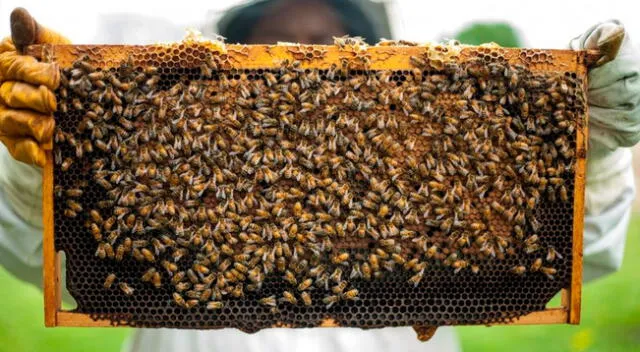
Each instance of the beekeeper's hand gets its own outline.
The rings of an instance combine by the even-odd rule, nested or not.
[[[51,142],[55,122],[52,115],[56,108],[56,101],[53,91],[58,87],[60,79],[59,69],[56,64],[38,62],[35,58],[22,54],[23,47],[33,44],[64,44],[69,43],[68,39],[38,24],[25,9],[17,8],[11,13],[11,38],[4,38],[0,44],[0,138],[14,158],[22,162],[40,166],[44,166],[45,156],[42,146]]]
[[[592,27],[579,37],[573,39],[570,43],[571,49],[599,49],[602,55],[601,59],[589,70],[588,79],[588,97],[589,107],[590,149],[593,154],[601,155],[613,151],[619,147],[631,147],[640,140],[640,54],[638,50],[632,43],[623,26],[620,22],[613,20],[599,24]]]
[[[588,75],[589,131],[589,146],[588,150],[585,207],[584,275],[587,280],[598,277],[618,269],[621,265],[626,234],[631,206],[635,193],[630,147],[636,144],[640,139],[640,52],[632,43],[622,24],[618,21],[612,20],[595,25],[570,42],[571,49],[599,49],[603,57],[590,69]]]

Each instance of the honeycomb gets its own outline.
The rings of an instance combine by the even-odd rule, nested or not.
[[[527,50],[514,58],[497,47],[418,46],[403,70],[373,68],[375,55],[356,38],[336,38],[336,47],[288,46],[289,59],[275,58],[263,68],[237,64],[252,55],[251,47],[188,42],[169,45],[125,47],[73,46],[71,61],[61,65],[62,86],[56,92],[59,105],[54,149],[55,247],[66,254],[66,286],[78,304],[76,311],[120,325],[202,329],[232,327],[251,333],[272,326],[314,327],[331,318],[340,326],[375,328],[389,326],[486,324],[503,323],[543,308],[559,290],[569,286],[571,276],[576,135],[585,116],[584,76],[572,71],[532,69],[537,64],[554,65],[551,52]],[[321,64],[336,49],[342,56],[331,65]]]

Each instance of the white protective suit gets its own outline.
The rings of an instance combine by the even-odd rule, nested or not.
[[[631,205],[635,192],[630,147],[640,140],[640,53],[626,36],[616,60],[589,71],[590,132],[586,194],[586,205],[584,243],[584,276],[588,280],[616,271],[621,264]],[[347,328],[325,329],[267,329],[250,336],[234,329],[215,331],[152,329],[138,329],[124,348],[131,351],[183,351],[187,352],[214,351],[342,351],[346,352],[365,351],[456,351],[460,348],[452,328],[440,328],[431,341],[420,343],[411,327],[367,331]],[[41,175],[40,169],[15,161],[0,144],[0,264],[18,278],[41,286],[42,274],[42,238]],[[592,48],[623,29],[618,21],[609,21],[595,26],[570,42],[571,49]]]

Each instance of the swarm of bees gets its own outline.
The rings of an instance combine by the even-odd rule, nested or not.
[[[554,262],[563,255],[538,236],[542,226],[535,212],[541,201],[569,202],[569,181],[574,175],[574,149],[571,145],[576,127],[576,112],[585,109],[579,81],[569,76],[530,72],[526,67],[477,59],[439,63],[435,69],[427,53],[410,58],[415,68],[401,81],[393,71],[351,70],[347,59],[326,69],[304,69],[300,61],[283,61],[278,68],[255,74],[228,75],[220,56],[213,52],[198,65],[197,79],[182,79],[171,87],[163,84],[166,78],[158,67],[137,67],[130,58],[116,70],[101,70],[83,56],[63,72],[58,96],[60,112],[83,116],[73,130],[56,129],[54,161],[62,172],[81,167],[90,177],[71,188],[56,187],[56,202],[64,207],[64,216],[81,220],[95,241],[95,256],[115,263],[134,260],[149,266],[137,282],[124,282],[111,273],[104,280],[104,290],[120,289],[124,295],[135,295],[136,286],[170,287],[175,305],[185,308],[223,309],[226,301],[253,292],[259,296],[259,303],[275,310],[282,305],[312,306],[311,290],[323,291],[322,303],[328,308],[345,301],[358,300],[359,290],[352,282],[377,279],[397,271],[409,272],[408,286],[419,287],[432,266],[449,267],[453,276],[465,270],[477,274],[484,264],[525,253],[537,257],[533,262],[523,262],[508,271],[514,275],[542,275],[554,280]],[[260,296],[264,279],[270,276],[279,276],[290,286],[278,295]],[[97,202],[82,202],[89,183],[95,183],[103,195]],[[345,50],[362,50],[360,39],[336,38],[336,44]],[[366,66],[370,57],[355,55]],[[508,227],[507,236],[496,229]]]

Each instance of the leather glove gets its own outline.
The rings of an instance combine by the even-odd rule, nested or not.
[[[46,161],[43,146],[51,143],[55,123],[52,114],[56,109],[56,101],[53,91],[58,87],[60,79],[58,66],[54,63],[39,63],[35,58],[20,54],[25,46],[33,44],[66,44],[71,43],[68,39],[38,24],[25,9],[17,8],[11,13],[11,38],[5,38],[0,44],[0,138],[14,158],[19,161],[43,167]]]

